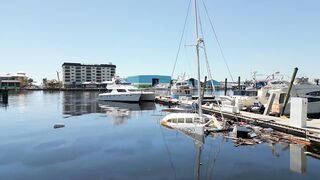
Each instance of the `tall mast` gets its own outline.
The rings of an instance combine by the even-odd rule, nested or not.
[[[202,42],[202,40],[203,39],[199,38],[198,19],[198,15],[197,0],[194,0],[194,7],[195,23],[196,41],[196,51],[197,59],[198,77],[198,107],[199,105],[198,113],[201,118],[202,116],[202,105],[201,91],[200,74],[200,64],[199,51],[199,47]]]

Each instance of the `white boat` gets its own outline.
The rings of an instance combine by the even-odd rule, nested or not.
[[[140,101],[154,101],[155,99],[155,93],[153,92],[151,92],[140,90],[136,88],[137,89],[131,88],[133,89],[129,89],[129,91],[134,92],[139,92],[141,94]]]
[[[274,104],[273,102],[271,113],[277,114],[281,112],[289,86],[287,81],[277,81],[270,81],[267,85],[260,89],[256,90],[250,90],[242,91],[239,94],[232,96],[232,99],[240,101],[244,106],[250,106],[256,103],[267,104],[268,99],[273,92],[275,95]],[[307,78],[296,78],[295,82],[292,88],[290,95],[292,97],[302,97],[308,99],[308,117],[320,117],[320,86],[309,82]],[[290,99],[284,112],[284,114],[290,114]]]
[[[316,85],[308,81],[308,78],[296,78],[295,83],[292,89],[291,93],[291,97],[298,97],[307,98],[308,100],[308,107],[307,114],[308,112],[308,117],[312,117],[319,118],[320,116],[320,86],[318,85]],[[290,100],[288,104],[286,107],[284,114],[289,114],[290,112]]]
[[[174,129],[187,131],[191,133],[196,133],[198,134],[204,131],[204,127],[213,125],[214,126],[218,129],[222,129],[223,128],[221,122],[220,122],[213,116],[205,114],[201,114],[201,116],[198,115],[200,114],[190,113],[171,113],[167,115],[161,120],[161,125]]]
[[[113,89],[105,93],[99,94],[98,97],[99,100],[108,101],[112,101],[129,102],[136,102],[140,101],[141,93],[139,92],[132,92],[127,89]]]
[[[195,89],[195,86],[189,83],[189,79],[191,78],[187,78],[184,74],[183,76],[179,76],[177,80],[174,82],[173,83],[171,87],[171,94],[174,95],[180,96],[191,95],[191,91]]]
[[[118,79],[120,78],[115,78],[111,81],[107,82],[104,83],[107,84],[107,92],[105,93],[99,94],[99,100],[112,101],[120,101],[129,102],[148,101],[154,101],[155,99],[155,93],[153,92],[147,92],[130,85],[129,83],[123,83]]]

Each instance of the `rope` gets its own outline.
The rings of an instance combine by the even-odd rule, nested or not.
[[[234,80],[232,75],[228,64],[223,51],[222,48],[222,47],[219,40],[213,24],[210,17],[206,6],[204,1],[202,0],[201,0],[203,4],[205,11],[210,23],[211,28],[213,31],[215,38],[215,39],[217,42],[221,55],[224,61],[228,71],[229,75],[230,76],[232,81],[234,82]]]
[[[177,61],[179,57],[181,46],[185,31],[186,27],[187,21],[189,14],[191,4],[191,0],[190,0],[188,6],[187,13],[186,15],[184,24],[182,34],[180,38],[180,40],[177,54],[176,55],[174,66],[171,74],[171,78],[172,78],[176,67]]]
[[[219,145],[218,151],[216,152],[213,159],[212,164],[208,165],[207,175],[207,179],[209,180],[212,179],[212,175],[214,174],[212,174],[215,168],[216,162],[217,161],[221,151],[221,148],[224,142],[224,138],[222,138],[221,143]]]
[[[205,57],[207,68],[208,75],[211,80],[210,80],[212,88],[213,88],[213,90],[212,95],[215,89],[214,88],[213,80],[209,64],[206,48],[205,43],[205,41],[202,42],[203,46],[203,50],[204,50]],[[216,100],[217,105],[218,105],[221,116],[224,123],[223,126],[224,129],[226,125],[226,122],[224,118],[224,116],[222,112],[220,104],[217,98],[213,98]],[[201,35],[204,39],[203,29],[202,31],[202,25],[201,20],[199,15],[199,19],[200,31]]]

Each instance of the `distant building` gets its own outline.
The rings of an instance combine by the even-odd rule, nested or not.
[[[91,64],[69,63],[63,63],[62,66],[62,82],[64,87],[84,87],[89,86],[94,87],[99,86],[102,82],[107,81],[111,81],[113,76],[115,76],[116,69],[116,65],[110,64],[112,63],[106,64],[95,64],[91,65]]]
[[[0,75],[0,89],[6,89],[4,88],[11,89],[19,89],[26,86],[28,83],[28,78],[26,74],[27,73],[21,72],[17,72],[19,73],[13,74]]]
[[[155,75],[138,75],[134,76],[130,76],[126,78],[126,80],[134,85],[142,87],[142,86],[149,87],[159,85],[157,84],[163,85],[167,84],[169,85],[171,80],[171,76]]]
[[[221,82],[219,82],[215,80],[207,80],[206,86],[207,88],[211,88],[212,87],[212,83],[215,88],[220,88],[221,86]]]

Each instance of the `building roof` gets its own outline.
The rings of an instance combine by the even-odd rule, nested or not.
[[[112,63],[108,64],[88,64],[74,63],[72,63],[66,62],[62,64],[62,68],[64,66],[81,66],[96,67],[98,66],[103,67],[112,67],[116,68],[116,65],[110,64]]]
[[[0,77],[8,78],[11,77],[27,77],[26,73],[18,72],[19,73],[12,74],[8,73],[4,75],[0,75]]]
[[[2,78],[8,78],[13,76],[9,75],[0,75],[0,78],[4,77]]]
[[[0,80],[1,83],[20,83],[20,81],[16,80]]]
[[[145,74],[141,74],[137,75],[129,76],[126,78],[133,77],[162,77],[171,78],[171,76],[165,75],[159,75]]]

